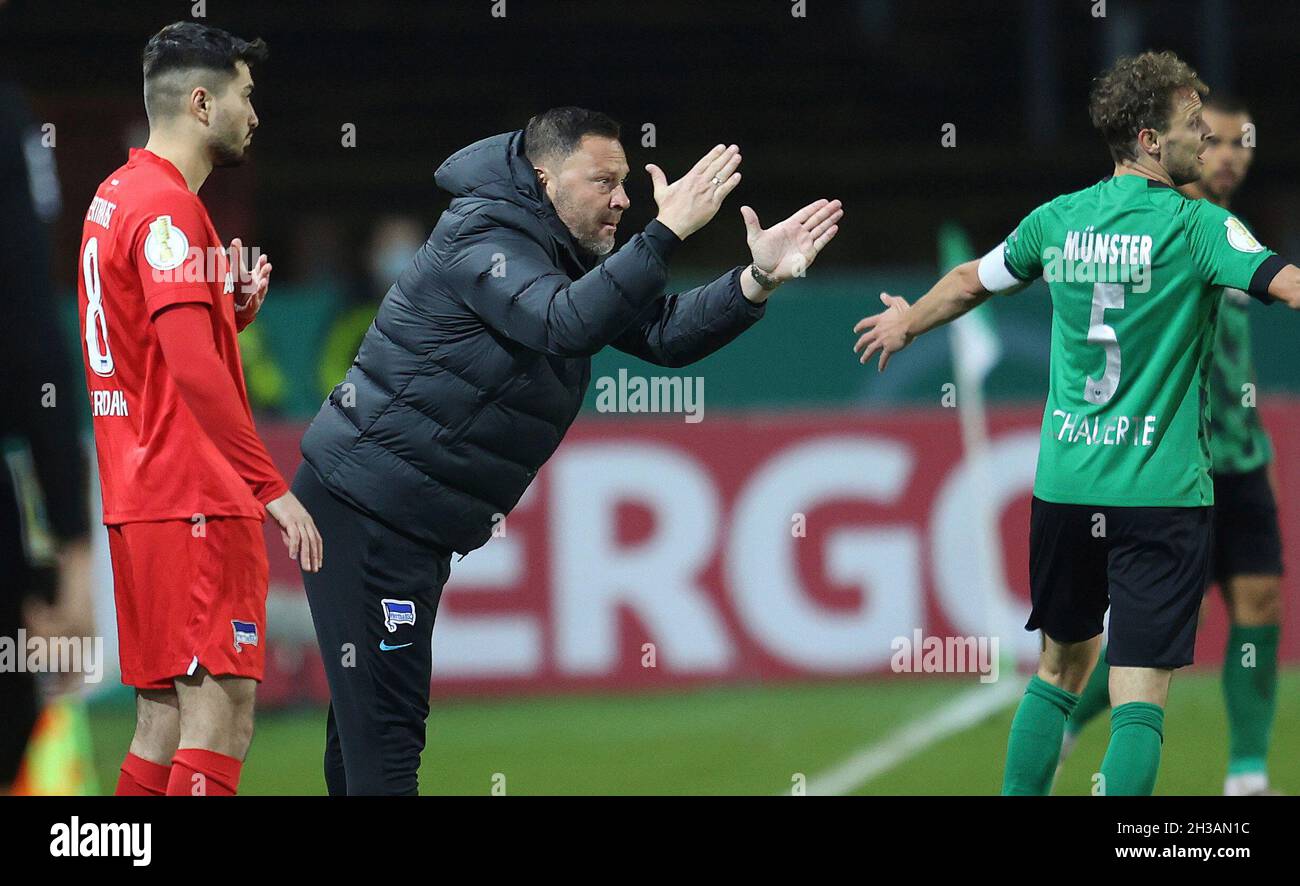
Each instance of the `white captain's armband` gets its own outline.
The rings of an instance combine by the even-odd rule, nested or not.
[[[1014,291],[1024,287],[1030,282],[1019,279],[1008,269],[1005,259],[1005,241],[985,255],[978,263],[978,276],[981,284],[987,291],[999,294]]]

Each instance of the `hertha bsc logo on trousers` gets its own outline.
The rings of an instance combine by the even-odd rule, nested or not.
[[[409,600],[385,599],[381,601],[384,617],[384,624],[388,632],[394,633],[399,625],[405,624],[414,626],[416,622],[416,615],[415,604]]]
[[[236,653],[242,652],[242,645],[258,646],[258,629],[256,623],[248,621],[232,620],[233,640],[233,646]]]

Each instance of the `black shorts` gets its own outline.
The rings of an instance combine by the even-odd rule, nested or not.
[[[1178,668],[1192,663],[1199,607],[1208,573],[1212,526],[1211,507],[1126,507],[1049,503],[1035,497],[1032,502],[1030,538],[1030,576],[1033,607],[1026,630],[1040,629],[1057,642],[1081,642],[1101,633],[1107,607],[1111,609],[1107,655],[1109,665],[1125,667]]]
[[[1241,575],[1264,575],[1279,576],[1283,573],[1281,539],[1276,505],[1268,476],[1267,465],[1250,472],[1233,474],[1215,474],[1214,485],[1215,499],[1210,579],[1222,587],[1228,578]]]

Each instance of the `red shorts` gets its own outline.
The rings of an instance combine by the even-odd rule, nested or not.
[[[171,689],[177,676],[194,674],[200,666],[214,675],[231,675],[261,680],[264,672],[266,602],[269,570],[261,521],[237,517],[213,517],[202,525],[180,520],[129,523],[108,526],[117,615],[122,683],[141,689]]]

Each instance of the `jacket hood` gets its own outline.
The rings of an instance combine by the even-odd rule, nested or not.
[[[455,199],[464,198],[503,201],[523,208],[540,219],[549,233],[584,271],[595,265],[594,257],[581,250],[545,195],[532,166],[524,153],[524,131],[517,130],[482,139],[454,153],[443,162],[435,173],[436,184]]]
[[[544,196],[532,166],[523,153],[523,131],[519,130],[484,138],[454,153],[441,164],[435,175],[436,184],[454,197],[474,197],[515,202],[534,210],[540,209],[544,201]]]

